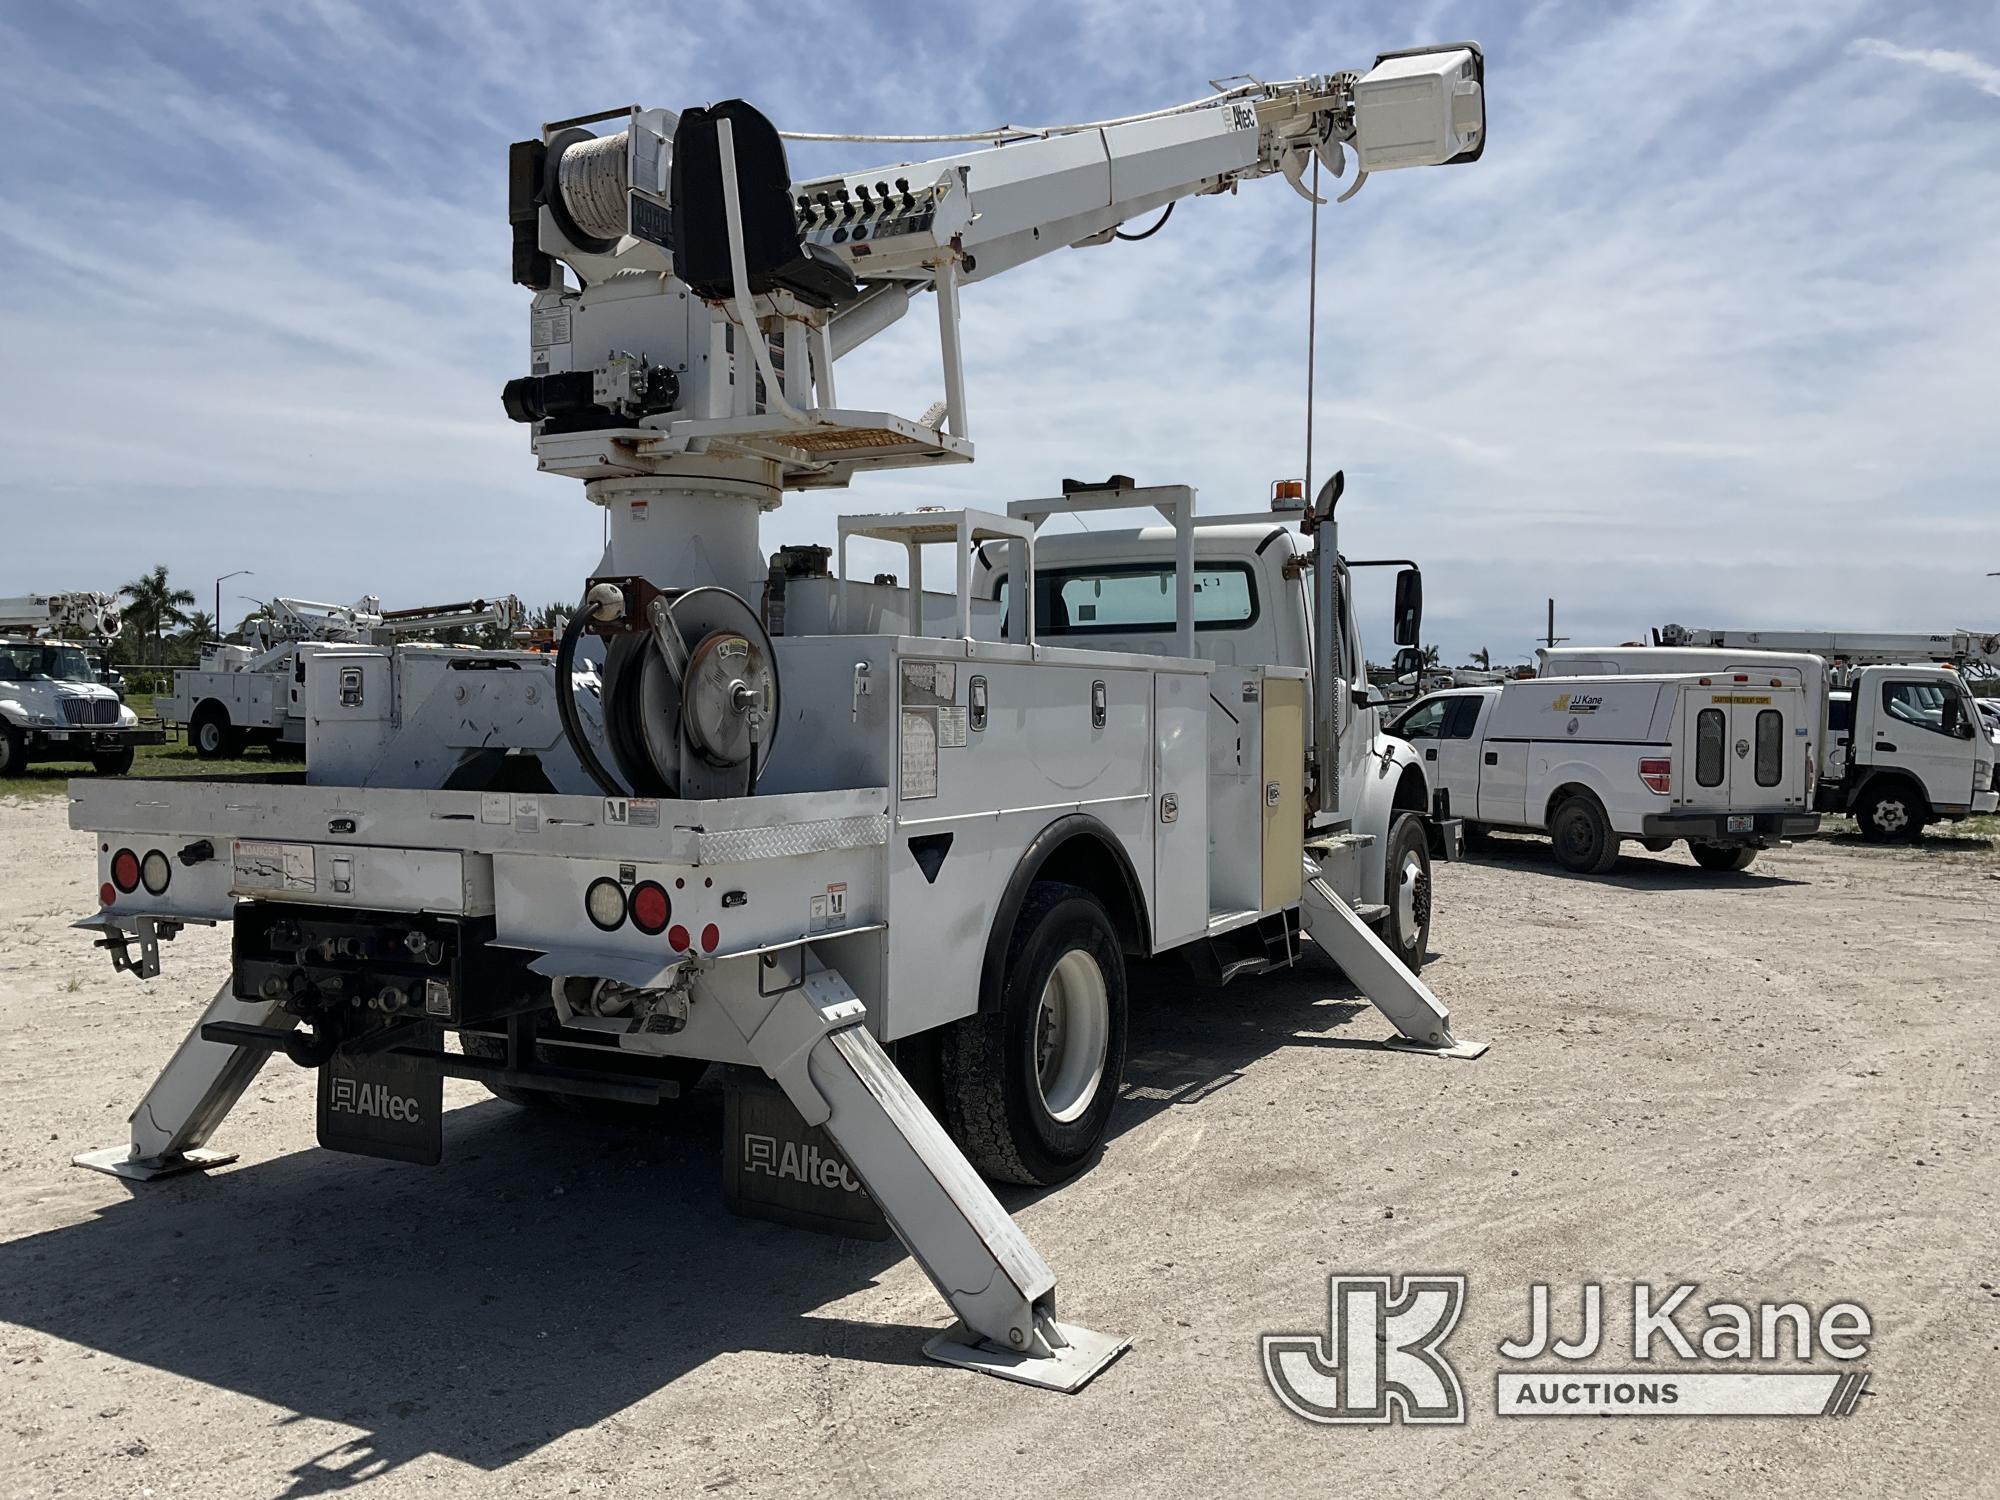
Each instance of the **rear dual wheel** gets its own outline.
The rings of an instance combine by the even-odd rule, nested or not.
[[[1103,1142],[1122,1078],[1126,1047],[1127,998],[1123,955],[1109,916],[1094,894],[1065,882],[1037,882],[1030,886],[1007,950],[999,1009],[968,1016],[945,1030],[941,1049],[946,1127],[973,1164],[990,1179],[1037,1186],[1059,1183],[1085,1168]]]

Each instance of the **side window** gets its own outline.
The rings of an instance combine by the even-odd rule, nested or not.
[[[1411,712],[1401,723],[1398,730],[1401,737],[1411,740],[1440,738],[1443,719],[1451,700],[1441,698],[1422,705]]]
[[[1828,706],[1828,726],[1831,734],[1844,735],[1851,733],[1853,714],[1852,698],[1848,697],[1838,697],[1830,699]]]
[[[1883,710],[1891,718],[1931,732],[1944,734],[1953,732],[1946,721],[1946,691],[1941,685],[1928,682],[1891,681],[1883,683]]]
[[[1784,717],[1779,710],[1765,709],[1758,712],[1755,723],[1754,752],[1754,771],[1757,784],[1763,787],[1777,786],[1782,779],[1784,734]]]
[[[1697,784],[1704,787],[1715,787],[1722,785],[1725,768],[1725,718],[1720,708],[1705,708],[1699,712],[1697,720],[1695,770]]]
[[[1482,700],[1475,696],[1461,696],[1451,700],[1443,727],[1443,738],[1454,740],[1467,740],[1472,738],[1479,717]]]

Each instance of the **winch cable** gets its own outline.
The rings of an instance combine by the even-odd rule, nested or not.
[[[573,669],[576,650],[587,619],[587,606],[578,610],[568,622],[558,649],[556,663],[558,712],[566,736],[586,772],[607,796],[626,796],[625,789],[608,773],[599,759],[577,714],[574,700]]]
[[[1304,497],[1309,508],[1317,502],[1312,483],[1314,442],[1314,398],[1316,363],[1316,307],[1318,226],[1320,202],[1319,187],[1319,157],[1315,151],[1312,170],[1311,228],[1309,246],[1308,356],[1306,378]]]

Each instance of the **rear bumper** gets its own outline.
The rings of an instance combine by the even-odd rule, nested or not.
[[[31,752],[82,755],[116,750],[122,747],[165,743],[166,735],[164,727],[70,726],[28,728],[22,731],[26,748]]]
[[[1819,831],[1820,817],[1817,813],[1792,812],[1762,813],[1671,813],[1646,815],[1642,820],[1642,835],[1648,838],[1685,839],[1718,844],[1767,846],[1783,838],[1811,835]],[[1748,818],[1749,830],[1742,829],[1741,820]],[[1733,832],[1729,826],[1733,818],[1739,825]]]

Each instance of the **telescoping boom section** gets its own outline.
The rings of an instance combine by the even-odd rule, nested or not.
[[[1307,937],[1328,950],[1415,1048],[1472,1056],[1421,979],[1435,823],[1413,752],[1381,737],[1352,630],[1327,620],[1339,680],[1319,675],[1308,644],[1244,665],[1202,655],[1189,540],[1163,570],[1179,598],[1164,644],[1039,639],[1050,601],[1036,580],[1036,528],[1056,506],[846,518],[839,579],[818,547],[761,555],[758,524],[788,490],[843,486],[867,471],[972,459],[958,292],[1056,249],[1146,237],[1127,222],[1273,174],[1302,192],[1315,159],[1333,176],[1477,160],[1484,143],[1483,57],[1465,44],[1380,56],[1371,69],[1230,86],[1207,100],[1117,120],[996,131],[957,156],[794,181],[780,131],[748,103],[615,111],[552,124],[509,155],[515,279],[532,292],[528,365],[502,393],[543,470],[575,477],[603,513],[604,551],[558,644],[551,693],[593,795],[555,791],[530,758],[498,756],[440,786],[334,784],[309,749],[306,780],[72,788],[72,824],[100,834],[100,910],[84,922],[121,968],[157,974],[162,944],[190,922],[232,925],[232,974],[134,1113],[129,1144],[77,1160],[136,1180],[229,1159],[207,1143],[272,1053],[318,1070],[321,1143],[415,1163],[441,1156],[441,1078],[471,1077],[516,1100],[567,1094],[647,1107],[671,1100],[713,1062],[774,1080],[804,1130],[822,1130],[957,1319],[926,1347],[937,1359],[1047,1388],[1077,1390],[1126,1346],[1057,1318],[1056,1279],[987,1182],[1051,1185],[1085,1169],[1103,1143],[1125,1058],[1126,956],[1179,955],[1226,978],[1289,965]],[[928,292],[936,296],[938,356],[920,375],[939,398],[914,417],[842,404],[833,366]],[[353,730],[393,711],[393,685],[348,652],[299,653],[316,712]],[[1290,543],[1235,566],[1265,569],[1274,618],[1304,626],[1303,556]],[[845,576],[848,533],[909,548],[909,587]],[[1328,502],[1319,543],[1320,607],[1346,612]],[[921,586],[922,549],[954,550],[956,594]],[[1005,604],[974,586],[995,557],[1014,570]]]

